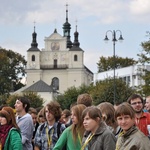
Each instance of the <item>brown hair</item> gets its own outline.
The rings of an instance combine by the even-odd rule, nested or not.
[[[78,120],[78,124],[76,125],[72,124],[71,129],[73,134],[73,138],[75,142],[76,142],[76,141],[78,138],[78,133],[80,136],[82,140],[83,135],[85,130],[83,126],[83,120],[81,115],[83,111],[86,107],[86,106],[82,104],[79,104],[74,106],[71,108],[71,112],[72,110],[76,116]]]
[[[65,115],[65,119],[66,118],[68,117],[72,115],[71,114],[70,110],[66,109],[65,108],[62,112],[62,115]]]
[[[88,107],[83,111],[82,116],[83,120],[84,118],[87,114],[88,114],[90,118],[94,119],[92,120],[97,120],[97,117],[101,119],[100,120],[102,119],[102,115],[100,109],[99,109],[95,106],[90,106],[92,107]]]
[[[33,114],[37,115],[37,110],[35,108],[31,107],[30,107],[28,112],[29,114]]]
[[[143,99],[140,95],[136,94],[134,94],[130,96],[127,101],[130,105],[131,104],[131,100],[133,100],[139,98],[143,104],[144,100]]]
[[[52,101],[46,105],[45,108],[47,107],[49,111],[53,114],[56,121],[58,121],[61,117],[62,110],[60,104],[59,103],[55,101]],[[44,110],[44,115],[46,119],[45,110],[44,108]]]
[[[93,101],[91,96],[89,94],[85,93],[80,95],[79,95],[77,99],[77,104],[84,104],[86,107],[87,105],[87,107],[92,105],[92,101]]]
[[[18,129],[19,129],[19,128],[16,122],[15,114],[12,108],[8,106],[7,107],[3,107],[2,110],[3,111],[5,111],[9,114],[10,122],[7,123],[10,124],[14,127]]]
[[[122,115],[128,115],[132,118],[130,119],[135,118],[135,114],[134,110],[130,104],[126,102],[125,102],[121,104],[120,104],[116,110],[115,113],[115,119],[118,119],[116,118]]]
[[[108,125],[112,126],[112,124],[114,124],[116,122],[114,117],[115,111],[114,107],[111,103],[107,102],[102,102],[104,103],[101,103],[97,106],[100,110],[103,116],[104,113],[106,115],[102,117],[104,118],[103,119],[106,123]]]

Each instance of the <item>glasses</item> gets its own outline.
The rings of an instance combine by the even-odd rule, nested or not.
[[[131,103],[131,105],[137,105],[138,104],[139,105],[143,103],[141,102],[133,102],[135,103]]]

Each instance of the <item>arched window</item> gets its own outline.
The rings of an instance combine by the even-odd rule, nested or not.
[[[35,55],[32,55],[32,61],[35,61]]]
[[[55,76],[52,80],[52,84],[51,84],[54,91],[59,90],[59,79],[56,77]]]
[[[78,60],[78,56],[76,55],[74,55],[74,61],[77,61]]]

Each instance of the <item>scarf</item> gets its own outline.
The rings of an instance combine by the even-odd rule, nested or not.
[[[3,148],[8,134],[10,129],[12,128],[12,125],[0,125],[0,139],[2,147],[1,145],[2,149]]]

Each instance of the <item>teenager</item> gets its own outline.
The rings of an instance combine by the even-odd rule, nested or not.
[[[30,114],[28,114],[28,111],[30,107],[30,103],[28,99],[25,97],[19,97],[16,101],[15,105],[15,109],[17,114],[16,120],[18,125],[20,129],[22,138],[23,150],[33,150],[32,144],[31,141],[32,143],[33,129],[34,129],[33,124],[32,118]]]
[[[115,150],[116,139],[114,134],[110,131],[107,126],[102,120],[102,116],[101,112],[97,107],[93,106],[89,107],[88,107],[83,111],[82,115],[83,119],[83,124],[85,128],[86,131],[83,138],[82,142],[82,146],[81,150]]]
[[[3,107],[3,108],[0,112],[0,139],[1,143],[0,144],[1,150],[22,150],[22,146],[21,137],[20,131],[15,119],[15,115],[12,108],[10,107]]]
[[[36,132],[36,134],[34,140],[34,150],[53,150],[54,147],[58,139],[65,128],[65,125],[60,123],[59,120],[61,116],[62,111],[60,106],[58,102],[54,101],[49,102],[44,108],[44,115],[46,119],[46,122],[45,122],[39,126]]]
[[[135,119],[135,114],[134,110],[130,104],[126,103],[121,103],[116,110],[115,115],[116,121],[117,119],[118,124],[122,129],[123,130],[119,135],[116,146],[116,150],[150,150],[150,142],[147,136],[146,136],[137,128],[135,124],[136,124]]]
[[[64,131],[59,139],[56,144],[53,150],[62,150],[63,147],[66,150],[81,150],[81,141],[85,130],[84,130],[82,117],[81,115],[83,111],[86,107],[86,106],[82,104],[80,104],[73,106],[71,109],[71,113],[72,125],[71,125],[64,130],[66,131]]]

